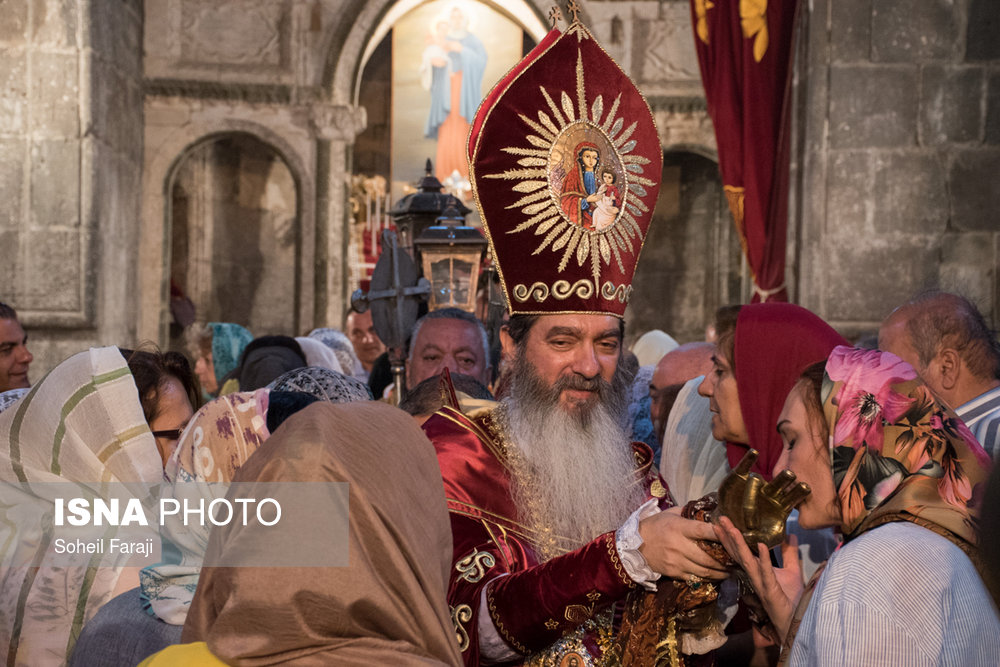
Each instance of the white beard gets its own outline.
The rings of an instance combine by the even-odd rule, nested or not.
[[[602,533],[617,529],[646,498],[644,486],[636,481],[636,465],[628,435],[621,425],[625,394],[625,381],[616,374],[614,385],[603,381],[599,399],[589,410],[573,413],[567,411],[557,403],[561,389],[545,387],[526,363],[516,361],[510,393],[501,403],[509,441],[515,451],[511,453],[513,500],[521,521],[536,537],[534,541],[540,558],[546,560],[584,545]]]

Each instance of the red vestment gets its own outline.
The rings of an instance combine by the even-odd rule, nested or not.
[[[624,599],[628,591],[637,587],[624,570],[617,551],[614,532],[605,533],[584,546],[540,564],[532,545],[531,530],[518,522],[510,491],[504,442],[490,411],[471,418],[445,407],[423,424],[425,432],[436,447],[452,526],[455,565],[451,572],[448,599],[466,665],[480,664],[478,630],[481,594],[485,586],[488,610],[499,635],[513,648],[526,656],[553,648],[567,658],[578,652],[584,665],[601,656],[611,643],[610,605]],[[663,506],[669,506],[666,490],[652,464],[652,453],[644,443],[633,443],[637,463],[636,484],[644,484],[648,497],[659,497]]]

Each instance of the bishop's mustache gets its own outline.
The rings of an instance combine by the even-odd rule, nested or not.
[[[589,391],[598,393],[602,395],[611,390],[611,384],[599,376],[592,378],[588,378],[575,373],[561,378],[555,384],[554,389],[560,392],[564,390]]]

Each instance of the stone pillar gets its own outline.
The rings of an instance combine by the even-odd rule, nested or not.
[[[0,212],[0,298],[15,305],[30,334],[36,359],[31,377],[37,378],[63,358],[89,345],[133,342],[135,301],[127,286],[134,282],[136,266],[133,256],[139,207],[142,139],[141,54],[142,6],[139,0],[78,2],[11,0],[4,3],[0,25],[0,195],[6,203]]]
[[[344,327],[344,313],[349,305],[349,291],[353,288],[348,283],[347,255],[349,215],[348,209],[351,166],[349,162],[350,148],[357,134],[364,130],[366,123],[365,108],[346,105],[317,104],[312,106],[312,127],[317,139],[316,273],[315,318],[316,326]]]

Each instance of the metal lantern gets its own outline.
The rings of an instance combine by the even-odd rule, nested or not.
[[[425,175],[417,185],[417,191],[401,198],[389,212],[393,218],[399,237],[399,246],[411,255],[413,259],[417,259],[414,249],[414,239],[419,238],[426,229],[434,224],[447,208],[452,207],[463,217],[472,211],[452,194],[443,192],[443,184],[433,175],[432,162],[428,159],[425,166]]]
[[[481,258],[487,244],[479,230],[465,225],[464,216],[457,207],[449,206],[439,218],[413,242],[420,258],[423,275],[432,284],[429,305],[430,310],[448,307],[454,307],[475,313],[477,287]]]

